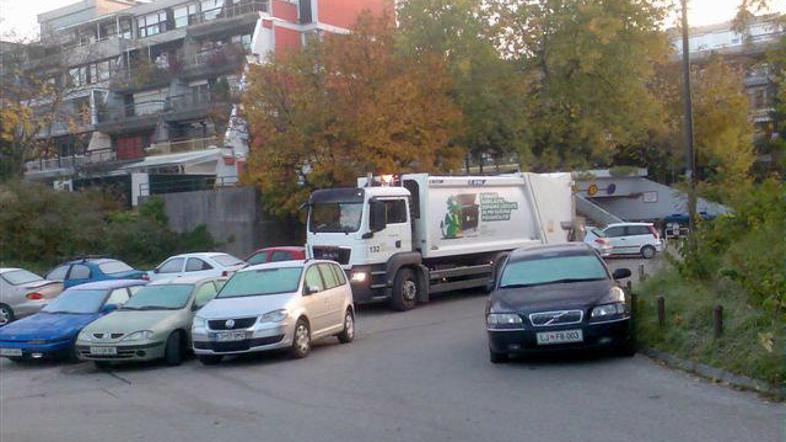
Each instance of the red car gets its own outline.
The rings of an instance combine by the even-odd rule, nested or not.
[[[305,260],[305,247],[289,246],[282,246],[280,247],[272,247],[260,249],[248,256],[245,260],[249,265],[254,265],[272,262],[296,260]]]

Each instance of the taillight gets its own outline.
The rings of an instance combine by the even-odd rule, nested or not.
[[[595,243],[602,245],[607,245],[608,243],[609,242],[605,239],[601,238],[597,238],[596,240],[595,238]]]
[[[28,293],[26,296],[27,299],[32,300],[39,300],[44,299],[44,298],[43,294],[36,292],[31,292],[33,293]]]
[[[649,225],[648,228],[650,232],[654,236],[656,240],[659,239],[659,235],[657,231],[654,227],[654,226]]]
[[[146,281],[150,281],[150,276],[147,274],[143,274],[141,277],[141,279]]]

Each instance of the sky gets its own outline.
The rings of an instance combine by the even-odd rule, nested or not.
[[[14,35],[30,38],[37,36],[38,28],[36,18],[37,14],[77,2],[77,0],[0,0],[0,36],[8,36],[12,31]],[[689,0],[690,10],[689,20],[691,26],[701,26],[730,20],[734,16],[736,7],[740,0]],[[771,11],[786,12],[786,0],[770,0]]]

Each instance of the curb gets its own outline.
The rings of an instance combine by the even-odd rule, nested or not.
[[[719,381],[740,389],[749,390],[770,396],[781,401],[786,400],[786,386],[776,386],[760,380],[741,375],[737,375],[727,371],[699,363],[692,362],[655,349],[650,347],[642,347],[638,350],[643,354],[655,360],[660,361],[671,367],[699,375],[712,381]]]

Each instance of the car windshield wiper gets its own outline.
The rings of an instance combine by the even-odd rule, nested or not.
[[[518,288],[530,287],[536,285],[540,285],[538,284],[526,284],[519,283],[515,284],[509,284],[500,286],[501,289]]]
[[[599,281],[605,279],[603,278],[566,278],[562,279],[545,282],[542,284],[554,284],[565,283],[580,282],[584,282]]]
[[[163,306],[153,305],[147,305],[149,306],[129,307],[124,307],[124,309],[137,310],[175,310],[178,308],[174,307]]]

